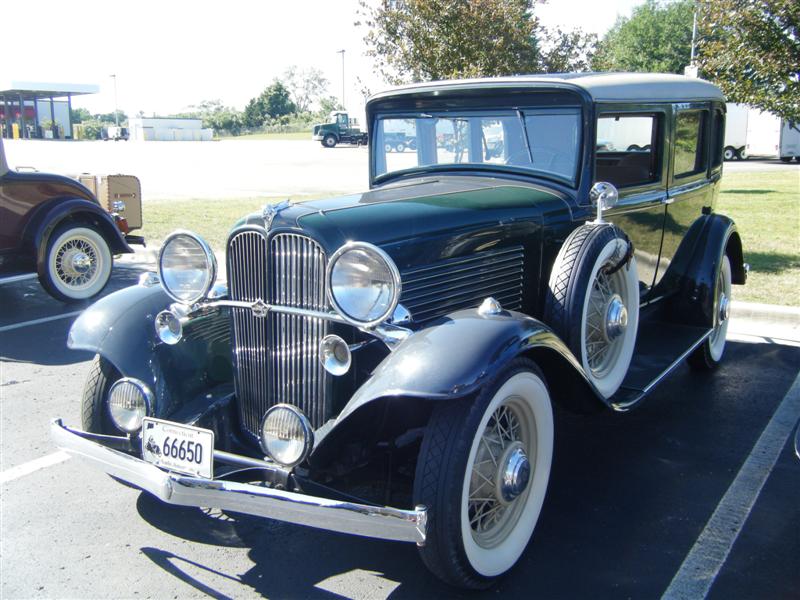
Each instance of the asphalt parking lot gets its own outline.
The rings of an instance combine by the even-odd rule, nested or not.
[[[698,578],[708,578],[711,598],[796,598],[800,580],[800,462],[791,445],[798,412],[800,347],[732,340],[722,367],[712,375],[698,375],[681,366],[640,408],[626,415],[604,414],[588,417],[557,414],[555,460],[547,499],[535,536],[517,567],[492,590],[463,597],[546,598],[657,598],[698,597],[689,591]],[[78,426],[79,399],[91,355],[64,347],[69,326],[84,305],[64,305],[48,298],[34,280],[0,287],[0,409],[0,480],[0,598],[152,597],[399,598],[459,597],[424,570],[413,546],[345,536],[262,519],[224,515],[217,511],[172,507],[118,483],[57,451],[48,440],[48,423],[54,416]],[[135,282],[143,267],[116,268],[107,293]],[[727,555],[725,539],[733,543]]]

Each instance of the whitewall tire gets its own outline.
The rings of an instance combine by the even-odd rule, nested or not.
[[[722,359],[726,343],[730,312],[732,273],[730,261],[727,255],[723,255],[717,274],[714,291],[712,332],[706,340],[689,357],[688,361],[690,366],[698,370],[715,370]]]
[[[545,307],[545,320],[568,346],[583,367],[585,373],[602,397],[609,398],[615,393],[625,378],[633,355],[638,327],[639,305],[639,282],[635,258],[631,255],[628,237],[614,225],[589,225],[580,226],[565,240],[553,265]]]
[[[474,402],[463,400],[437,405],[426,430],[417,466],[414,490],[415,503],[428,506],[428,539],[420,551],[423,561],[440,578],[451,585],[475,589],[485,588],[516,564],[529,542],[539,517],[546,493],[552,460],[554,435],[552,409],[546,384],[536,365],[525,359],[516,359],[484,388]]]
[[[72,224],[57,228],[48,240],[45,267],[40,276],[41,283],[50,294],[59,300],[68,301],[88,299],[99,293],[106,285],[110,277],[113,263],[113,259],[105,239],[98,232],[83,225]]]

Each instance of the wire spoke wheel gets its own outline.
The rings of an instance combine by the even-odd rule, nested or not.
[[[48,242],[47,257],[44,272],[40,271],[40,280],[47,291],[60,300],[78,300],[92,297],[101,291],[110,278],[113,260],[105,239],[95,230],[82,225],[66,224],[55,231]]]
[[[526,481],[512,481],[514,476],[508,469],[514,460],[524,456],[530,464],[535,464],[536,431],[533,416],[518,397],[509,397],[495,410],[482,433],[471,472],[467,510],[473,538],[480,547],[492,548],[505,539],[518,520],[528,494],[527,482],[531,475],[530,470],[521,475]],[[521,493],[508,487],[515,484],[526,489]]]

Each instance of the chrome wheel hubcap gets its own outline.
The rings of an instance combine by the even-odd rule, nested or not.
[[[628,315],[626,307],[621,298],[618,294],[614,294],[607,304],[604,337],[610,342],[622,335],[625,331],[628,321]]]
[[[508,504],[518,497],[527,487],[531,472],[530,464],[521,442],[515,442],[507,448],[500,462],[497,477],[498,491],[498,498]]]
[[[55,259],[55,270],[58,277],[64,284],[71,286],[82,286],[88,284],[98,271],[98,257],[94,247],[83,238],[75,238],[67,241],[58,249]]]
[[[721,323],[729,319],[730,315],[730,302],[727,296],[723,293],[721,293],[719,301],[718,318],[720,323]]]

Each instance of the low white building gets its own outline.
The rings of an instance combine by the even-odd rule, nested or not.
[[[141,141],[209,141],[213,139],[213,130],[209,128],[202,128],[202,120],[189,118],[155,118],[133,117],[128,120],[129,139]]]

